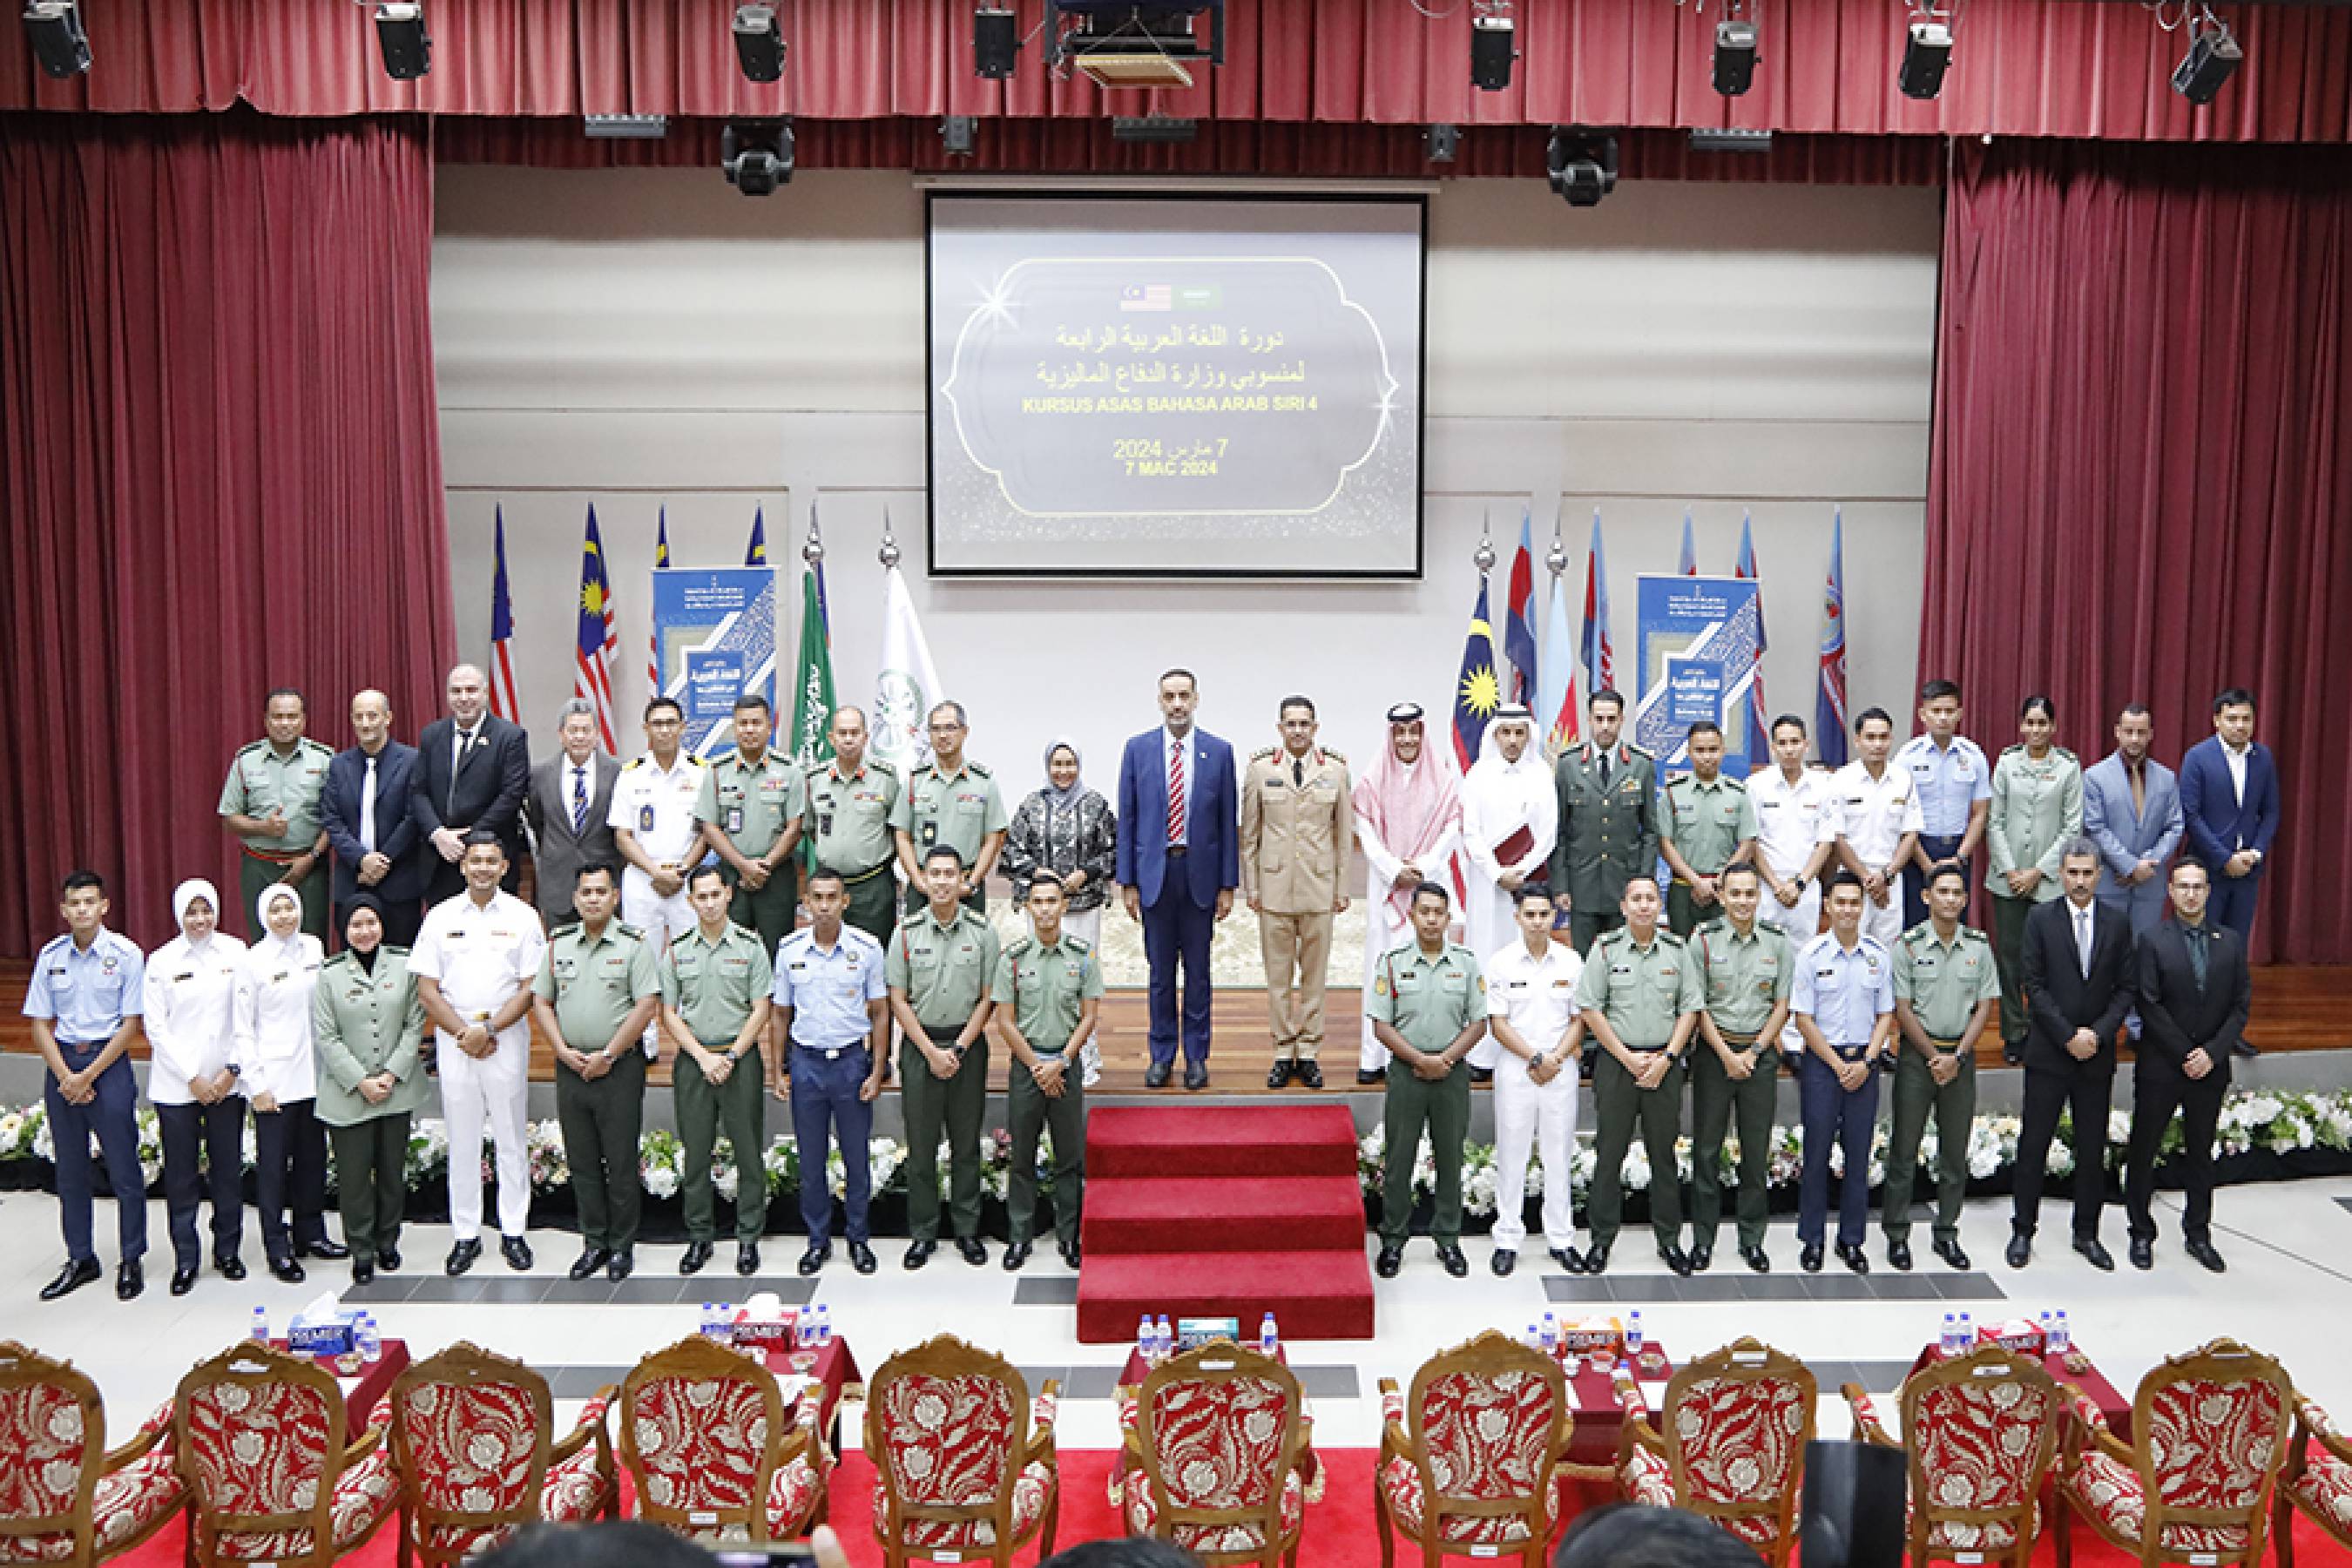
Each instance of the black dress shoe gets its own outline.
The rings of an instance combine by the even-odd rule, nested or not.
[[[958,1252],[968,1264],[976,1267],[984,1267],[988,1261],[989,1256],[986,1245],[975,1237],[958,1237],[956,1244]]]
[[[2242,1037],[2233,1047],[2234,1055],[2246,1058],[2257,1058],[2261,1053],[2259,1047]]]
[[[138,1297],[143,1291],[143,1270],[140,1260],[134,1258],[124,1260],[118,1268],[116,1292],[119,1300],[129,1300]]]
[[[808,1247],[798,1261],[797,1272],[803,1277],[814,1276],[820,1272],[831,1257],[831,1247],[827,1245]]]
[[[1770,1272],[1770,1261],[1761,1246],[1742,1246],[1738,1251],[1743,1262],[1754,1272],[1763,1274]]]
[[[1516,1251],[1498,1247],[1493,1251],[1490,1259],[1490,1271],[1497,1278],[1507,1278],[1515,1271],[1517,1258]]]
[[[1021,1270],[1031,1255],[1032,1246],[1027,1240],[1011,1242],[1007,1247],[1003,1257],[1002,1266],[1004,1270],[1010,1272]]]
[[[500,1251],[509,1268],[515,1271],[528,1271],[533,1265],[533,1257],[528,1243],[522,1237],[502,1237]]]
[[[1470,1069],[1471,1082],[1475,1085],[1485,1085],[1493,1083],[1494,1072],[1492,1068],[1474,1066]]]
[[[1446,1273],[1452,1278],[1465,1278],[1469,1270],[1467,1258],[1457,1244],[1448,1243],[1439,1245],[1436,1248],[1436,1254]]]
[[[1082,1267],[1082,1243],[1076,1239],[1060,1246],[1058,1249],[1065,1265],[1075,1271]]]
[[[1208,1084],[1208,1072],[1204,1062],[1194,1061],[1187,1063],[1183,1082],[1186,1089],[1195,1091],[1205,1089]]]
[[[175,1297],[184,1296],[193,1289],[198,1279],[199,1271],[197,1266],[184,1266],[176,1267],[171,1277],[169,1289],[172,1295]]]
[[[2190,1257],[2210,1271],[2219,1274],[2226,1271],[2226,1263],[2209,1240],[2201,1239],[2184,1243],[2184,1249]]]
[[[1356,1081],[1360,1086],[1375,1086],[1384,1084],[1387,1077],[1385,1070],[1379,1068],[1363,1068],[1360,1067],[1356,1074]]]
[[[1586,1270],[1586,1260],[1573,1247],[1550,1248],[1550,1255],[1566,1273],[1571,1275],[1582,1275]]]
[[[1402,1247],[1393,1244],[1383,1243],[1374,1263],[1375,1273],[1381,1279],[1394,1279],[1400,1271],[1402,1254]]]
[[[327,1261],[341,1261],[350,1257],[350,1248],[344,1245],[326,1238],[306,1244],[298,1244],[295,1250],[297,1257]]]
[[[1599,1275],[1605,1271],[1610,1257],[1610,1244],[1601,1243],[1588,1247],[1583,1255],[1584,1272],[1589,1275]]]
[[[607,1279],[615,1283],[627,1279],[634,1271],[633,1249],[623,1248],[614,1254],[606,1268]]]
[[[272,1258],[268,1261],[268,1271],[275,1278],[282,1282],[293,1284],[302,1283],[307,1279],[306,1272],[299,1262],[290,1258]]]
[[[613,1257],[609,1250],[601,1247],[586,1247],[568,1269],[568,1278],[574,1281],[583,1280],[605,1267]]]
[[[2072,1240],[2073,1250],[2091,1263],[2093,1267],[2103,1271],[2112,1271],[2116,1266],[2112,1256],[2095,1236],[2077,1236]]]
[[[445,1273],[451,1277],[461,1276],[470,1270],[478,1259],[481,1250],[478,1237],[457,1241],[452,1247],[445,1261]]]
[[[1324,1079],[1318,1064],[1311,1060],[1294,1064],[1293,1075],[1303,1086],[1311,1090],[1321,1089],[1324,1086]]]
[[[1871,1270],[1865,1250],[1862,1245],[1839,1243],[1835,1247],[1836,1254],[1850,1270],[1858,1275],[1865,1275]]]
[[[247,1278],[247,1270],[239,1258],[234,1256],[215,1257],[213,1267],[224,1279],[233,1281],[240,1281]]]
[[[1964,1272],[1971,1269],[1971,1261],[1954,1238],[1937,1238],[1932,1245],[1937,1256],[1951,1268]]]
[[[855,1271],[862,1275],[872,1275],[878,1268],[878,1261],[867,1242],[852,1239],[847,1244],[846,1249]]]
[[[1801,1247],[1800,1267],[1806,1273],[1819,1273],[1823,1266],[1824,1249],[1821,1243],[1809,1243]]]
[[[2021,1047],[2017,1043],[2004,1041],[2001,1050],[2002,1058],[2007,1065],[2014,1067],[2021,1066],[2023,1061]]]
[[[2137,1270],[2152,1270],[2154,1262],[2152,1240],[2144,1237],[2134,1237],[2129,1239],[2127,1252],[2130,1263]]]
[[[1686,1277],[1692,1272],[1691,1259],[1677,1245],[1668,1244],[1658,1247],[1658,1256],[1672,1272],[1678,1276]]]
[[[1171,1064],[1155,1061],[1147,1068],[1144,1079],[1145,1087],[1149,1089],[1162,1089],[1170,1082]]]
[[[2021,1269],[2026,1267],[2032,1256],[2032,1233],[2014,1229],[2005,1250],[2005,1261],[2011,1269]]]
[[[102,1278],[102,1268],[95,1258],[69,1261],[64,1268],[39,1293],[42,1300],[55,1300],[87,1284],[94,1282]]]
[[[1265,1082],[1267,1089],[1279,1089],[1286,1086],[1293,1074],[1293,1064],[1286,1060],[1276,1060],[1270,1067]]]
[[[758,1246],[751,1242],[740,1242],[735,1263],[735,1271],[741,1277],[751,1277],[756,1275],[761,1263]]]
[[[709,1264],[715,1247],[710,1241],[691,1241],[680,1259],[677,1271],[682,1275],[692,1275],[698,1273]]]
[[[1906,1238],[1889,1238],[1887,1245],[1887,1258],[1890,1266],[1897,1271],[1908,1272],[1913,1268],[1914,1261],[1912,1250]]]
[[[908,1271],[918,1270],[925,1266],[937,1250],[937,1242],[931,1239],[920,1239],[911,1243],[902,1257],[902,1268]]]
[[[371,1259],[363,1257],[353,1261],[351,1267],[352,1279],[354,1286],[363,1286],[372,1284],[375,1274],[374,1265]]]
[[[1711,1268],[1713,1256],[1711,1246],[1704,1245],[1692,1248],[1688,1256],[1691,1271],[1695,1273],[1706,1272]]]
[[[402,1266],[402,1257],[395,1247],[384,1247],[378,1250],[375,1261],[380,1271],[388,1272],[397,1271]]]

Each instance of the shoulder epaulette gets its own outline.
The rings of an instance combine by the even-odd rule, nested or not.
[[[299,744],[300,748],[313,751],[331,758],[334,753],[331,748],[314,739],[305,736],[300,738]]]
[[[2021,753],[2026,750],[2022,742],[2011,744],[2004,748],[2000,754],[2004,758],[2011,755]]]
[[[1347,762],[1345,754],[1333,748],[1324,747],[1322,751],[1324,757],[1345,765]]]
[[[641,942],[646,939],[646,932],[643,928],[622,921],[614,921],[613,928],[623,934]]]
[[[1737,791],[1745,793],[1746,785],[1743,780],[1727,775],[1717,775],[1721,781],[1727,783]]]
[[[240,758],[247,753],[268,747],[268,742],[266,738],[261,740],[257,740],[239,748],[236,755]]]
[[[1990,939],[1984,931],[1976,928],[1963,924],[1958,930],[1958,934],[1963,938],[1973,938],[1978,941],[1990,942]]]
[[[1655,934],[1655,940],[1664,942],[1678,948],[1686,945],[1685,939],[1674,933],[1670,930],[1660,928]]]
[[[1270,745],[1260,749],[1251,753],[1250,761],[1254,762],[1270,760],[1275,756],[1276,748]]]
[[[982,778],[992,778],[992,772],[986,764],[976,762],[967,762],[965,765],[968,771]]]
[[[550,940],[581,928],[583,922],[576,919],[560,923],[546,933]]]
[[[765,760],[767,761],[789,764],[794,760],[788,754],[771,747],[765,752]]]
[[[887,760],[869,756],[866,760],[866,765],[894,778],[898,777],[898,771],[895,764]]]
[[[1634,755],[1654,762],[1654,755],[1639,744],[1630,742],[1620,742],[1626,751]]]
[[[625,772],[636,768],[646,759],[641,754],[622,764],[622,771]]]
[[[1091,953],[1091,946],[1083,939],[1073,936],[1064,936],[1063,942],[1081,954]]]
[[[1025,954],[1034,947],[1035,943],[1034,937],[1023,936],[1003,949],[1005,957],[1017,957]]]
[[[2075,754],[2064,747],[2053,745],[2053,750],[2056,754],[2079,766],[2079,760]]]
[[[407,947],[384,944],[379,947],[380,953],[386,953],[399,956],[404,959],[409,955],[411,950]]]
[[[351,956],[350,950],[345,950],[330,956],[322,966],[321,973],[325,970],[345,965]],[[380,948],[379,952],[384,951]]]

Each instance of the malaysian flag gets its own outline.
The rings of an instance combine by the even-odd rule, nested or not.
[[[1824,620],[1821,640],[1815,722],[1817,753],[1823,764],[1834,769],[1846,762],[1847,710],[1846,648],[1842,556],[1842,508],[1834,512],[1832,551],[1825,586]]]
[[[1757,596],[1757,659],[1751,680],[1747,751],[1751,764],[1761,765],[1768,757],[1769,721],[1761,658],[1767,647],[1764,611],[1759,582]],[[1760,580],[1752,540],[1752,524],[1749,516],[1744,511],[1739,551],[1734,575],[1740,580]]]
[[[496,511],[495,562],[491,614],[491,638],[488,676],[490,710],[494,714],[512,721],[520,721],[520,707],[510,654],[514,629],[503,537],[502,503]]]
[[[1167,283],[1131,284],[1122,287],[1118,308],[1123,311],[1168,311],[1173,310],[1172,288]]]
[[[593,504],[588,509],[582,568],[575,656],[574,697],[586,699],[594,705],[602,744],[607,752],[617,752],[612,668],[618,643],[615,616],[612,605],[609,578]]]
[[[648,698],[661,694],[664,686],[660,676],[659,637],[657,626],[649,635]],[[668,541],[667,535],[667,511],[665,504],[659,510],[656,547],[654,565],[656,570],[667,568],[670,563]]]

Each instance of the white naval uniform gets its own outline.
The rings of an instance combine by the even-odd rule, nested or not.
[[[192,943],[184,934],[168,941],[150,957],[145,967],[143,1026],[150,1046],[149,1099],[157,1106],[195,1103],[190,1082],[196,1077],[214,1078],[232,1060],[236,1035],[235,983],[246,949],[233,939],[216,931],[201,944]],[[245,1093],[242,1084],[233,1092]]]
[[[1517,937],[1513,892],[1499,884],[1502,874],[1514,871],[1529,878],[1544,875],[1556,840],[1558,806],[1553,772],[1540,747],[1532,742],[1516,763],[1505,763],[1491,737],[1491,724],[1485,752],[1465,775],[1462,790],[1464,857],[1465,861],[1465,942],[1475,953],[1488,954]],[[1505,1052],[1489,1033],[1467,1054],[1472,1067],[1491,1070]],[[1496,860],[1496,849],[1524,826],[1532,839],[1528,851],[1506,866]]]
[[[606,826],[631,832],[642,851],[656,863],[688,871],[706,856],[695,810],[707,767],[682,747],[667,771],[659,768],[648,752],[625,764],[614,781]],[[667,899],[656,894],[650,875],[631,862],[624,869],[620,887],[622,921],[642,931],[657,953],[666,950],[671,938],[693,930],[698,922],[684,885]]]
[[[1533,1082],[1527,1061],[1505,1048],[1494,1071],[1497,1212],[1491,1234],[1496,1250],[1516,1252],[1526,1237],[1523,1202],[1530,1142],[1539,1146],[1544,1179],[1542,1223],[1547,1247],[1562,1250],[1572,1244],[1571,1178],[1580,1072],[1571,1059],[1545,1085]],[[1554,942],[1542,961],[1529,955],[1522,937],[1483,961],[1488,1017],[1507,1019],[1522,1039],[1540,1054],[1553,1051],[1579,1012],[1575,1000],[1583,963],[1570,945]]]
[[[1398,917],[1390,900],[1394,881],[1405,860],[1384,845],[1360,810],[1354,818],[1357,839],[1367,867],[1365,899],[1367,924],[1361,994],[1368,999],[1373,993],[1374,973],[1382,956],[1414,938],[1409,916]],[[1459,822],[1449,822],[1432,852],[1415,859],[1414,864],[1430,879],[1447,888],[1450,899],[1454,893],[1452,869],[1460,841]],[[1359,1067],[1364,1071],[1384,1073],[1391,1055],[1375,1037],[1369,1008],[1365,1010]]]
[[[267,933],[249,947],[239,963],[234,984],[234,1010],[240,1090],[250,1100],[268,1093],[281,1106],[315,1099],[316,1086],[311,1023],[313,996],[324,961],[323,947],[317,938],[299,931],[285,940]]]
[[[1787,781],[1777,763],[1748,776],[1746,790],[1757,814],[1759,849],[1775,875],[1785,881],[1801,871],[1819,844],[1834,842],[1840,820],[1832,773],[1809,765],[1793,785]],[[1820,928],[1821,884],[1837,863],[1833,855],[1807,886],[1795,907],[1785,906],[1766,887],[1759,915],[1789,935],[1798,947],[1810,941]]]
[[[1900,867],[1892,864],[1902,836],[1921,831],[1921,812],[1912,773],[1890,763],[1878,778],[1873,779],[1864,763],[1853,762],[1835,773],[1832,782],[1838,818],[1837,835],[1846,839],[1865,867],[1886,868],[1887,901],[1883,907],[1865,897],[1860,931],[1890,952],[1902,933],[1904,911]]]
[[[530,1018],[528,1011],[497,1035],[493,1054],[478,1060],[457,1048],[455,1037],[436,1027],[436,1058],[449,1144],[448,1180],[452,1228],[458,1241],[478,1240],[482,1214],[479,1147],[486,1124],[495,1145],[501,1237],[520,1239],[527,1227],[530,1194],[525,1133]],[[478,907],[467,891],[445,901],[426,913],[408,963],[411,976],[436,980],[452,1010],[469,1023],[483,1023],[535,981],[547,944],[540,918],[533,907],[501,890]]]

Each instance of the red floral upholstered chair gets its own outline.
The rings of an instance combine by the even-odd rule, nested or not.
[[[1408,1398],[1390,1378],[1381,1380],[1384,1425],[1373,1499],[1384,1567],[1393,1563],[1393,1534],[1401,1531],[1433,1565],[1446,1555],[1520,1556],[1527,1568],[1542,1568],[1558,1516],[1559,1492],[1554,1475],[1569,1448],[1573,1419],[1564,1373],[1557,1360],[1491,1331],[1431,1359],[1416,1372]]]
[[[189,1554],[197,1564],[268,1563],[282,1568],[323,1568],[363,1543],[394,1510],[399,1487],[380,1427],[371,1427],[357,1442],[348,1442],[345,1400],[333,1376],[314,1362],[261,1344],[246,1342],[194,1367],[180,1382],[175,1398],[175,1459],[195,1510]]]
[[[1908,1446],[1908,1551],[1915,1568],[1937,1559],[2003,1563],[2027,1568],[2038,1531],[2038,1498],[2054,1458],[2063,1403],[2057,1385],[2040,1363],[1988,1343],[1959,1356],[1935,1362],[1906,1379],[1900,1396],[1900,1430]],[[1906,1446],[1881,1424],[1868,1396],[1858,1384],[1847,1384],[1843,1391],[1853,1411],[1856,1439],[1896,1449]]]
[[[2314,1401],[2297,1395],[2295,1425],[2274,1500],[2272,1530],[2279,1568],[2293,1568],[2292,1510],[2299,1510],[2341,1546],[2352,1551],[2352,1444],[2336,1430],[2326,1411]],[[2321,1447],[2318,1454],[2309,1452],[2315,1442]]]
[[[106,1452],[102,1402],[92,1381],[67,1363],[52,1360],[14,1342],[0,1342],[0,1563],[64,1563],[84,1568],[118,1555],[147,1540],[182,1509],[187,1493],[173,1467],[170,1405],[163,1405],[118,1451]]]
[[[915,1559],[989,1562],[1006,1568],[1017,1550],[1037,1538],[1040,1557],[1052,1554],[1058,1514],[1058,1467],[1054,1431],[1060,1384],[1050,1379],[1034,1403],[1022,1374],[1009,1362],[944,1334],[890,1358],[868,1382],[864,1449],[877,1463],[873,1528],[890,1568]]]
[[[1786,1564],[1795,1543],[1804,1449],[1814,1434],[1816,1382],[1803,1363],[1747,1337],[1678,1368],[1666,1386],[1661,1422],[1654,1426],[1639,1394],[1630,1384],[1620,1384],[1626,1413],[1618,1466],[1621,1494],[1634,1504],[1676,1507],[1700,1514],[1754,1546],[1769,1564]]]
[[[1300,1384],[1279,1361],[1227,1342],[1215,1342],[1173,1358],[1153,1369],[1138,1390],[1135,1419],[1124,1458],[1123,1513],[1131,1532],[1169,1539],[1211,1564],[1256,1563],[1271,1568],[1280,1560],[1295,1565],[1303,1522],[1307,1445]]]
[[[520,1525],[533,1521],[578,1522],[617,1513],[617,1474],[604,1416],[614,1390],[608,1386],[592,1399],[571,1434],[554,1442],[551,1394],[543,1377],[517,1362],[462,1342],[403,1371],[391,1389],[389,1433],[394,1468],[402,1483],[399,1563],[404,1568],[417,1552],[431,1568],[440,1568],[499,1544]]]
[[[2131,1447],[2115,1438],[2096,1407],[2078,1394],[2070,1404],[2059,1483],[2057,1551],[2062,1566],[2069,1558],[2071,1519],[2079,1517],[2110,1544],[2139,1557],[2143,1563],[2257,1563],[2263,1555],[2272,1490],[2285,1460],[2294,1394],[2280,1363],[2231,1340],[2218,1339],[2193,1352],[2168,1359],[2144,1376],[2135,1396]]]
[[[761,1361],[697,1335],[646,1357],[625,1378],[620,1397],[620,1458],[634,1481],[637,1516],[697,1539],[783,1540],[802,1535],[823,1519],[831,1457],[820,1433],[817,1389],[798,1402],[790,1426],[779,1384]]]

